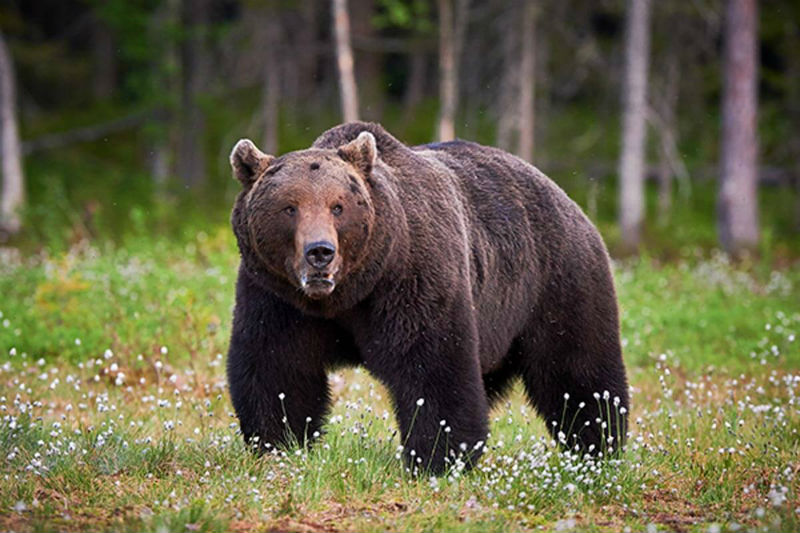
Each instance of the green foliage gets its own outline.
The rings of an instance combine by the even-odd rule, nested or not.
[[[168,71],[176,68],[169,62],[167,52],[170,45],[177,44],[179,36],[177,27],[170,27],[166,21],[158,27],[153,28],[153,20],[158,14],[158,10],[167,10],[156,0],[148,0],[133,2],[122,0],[91,0],[93,15],[107,24],[113,33],[117,52],[116,58],[120,63],[119,69],[124,73],[121,94],[117,97],[130,101],[154,101],[159,93],[163,93],[163,87],[159,86],[159,79]]]
[[[378,28],[394,28],[408,30],[422,35],[431,33],[434,29],[430,3],[423,0],[378,0],[378,7],[379,13],[373,19],[374,26]]]

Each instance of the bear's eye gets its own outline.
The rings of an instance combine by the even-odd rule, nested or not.
[[[296,212],[296,208],[293,206],[288,206],[283,209],[283,211],[284,213],[289,216],[293,216]]]
[[[341,204],[336,204],[331,209],[334,216],[338,216],[342,214],[343,208]]]

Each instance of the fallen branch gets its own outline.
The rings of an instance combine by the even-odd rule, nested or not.
[[[58,148],[77,143],[94,141],[111,134],[135,128],[153,119],[157,118],[160,112],[152,110],[135,113],[107,122],[95,125],[83,127],[63,132],[48,134],[26,141],[22,141],[22,151],[25,156],[35,152]]]

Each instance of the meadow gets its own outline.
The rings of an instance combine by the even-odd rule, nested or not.
[[[133,239],[123,245],[77,243],[63,252],[22,253],[9,248],[0,255],[0,530],[27,531],[246,531],[537,531],[792,531],[800,528],[800,269],[757,261],[731,264],[723,255],[686,247],[668,263],[646,256],[614,262],[622,314],[622,334],[632,394],[630,434],[624,455],[598,461],[559,448],[518,389],[494,410],[486,452],[475,470],[454,467],[443,477],[411,476],[399,458],[399,436],[385,389],[360,369],[347,369],[330,375],[335,404],[323,437],[312,449],[279,450],[257,459],[244,448],[226,389],[224,367],[238,255],[228,229],[210,233],[200,232],[176,246],[175,240]]]
[[[674,531],[679,532],[800,531],[800,104],[800,1],[721,1],[648,2],[496,2],[391,0],[348,2],[236,0],[104,1],[0,2],[0,103],[3,129],[0,222],[0,531],[266,531],[321,532],[422,531]],[[613,258],[631,400],[629,433],[624,453],[593,459],[562,448],[524,398],[520,384],[493,411],[484,455],[472,471],[457,462],[442,476],[412,475],[401,460],[403,450],[387,391],[362,369],[341,369],[329,374],[334,408],[316,445],[278,450],[257,458],[243,444],[224,377],[239,254],[227,221],[241,185],[231,177],[229,154],[236,141],[246,136],[274,155],[309,147],[320,134],[354,114],[364,119],[378,121],[400,141],[412,146],[450,137],[441,126],[452,120],[457,137],[514,151],[546,172],[594,221]],[[722,253],[726,205],[734,196],[759,209],[742,228],[758,225],[758,245],[734,262]],[[635,255],[619,222],[640,194],[623,194],[626,153],[639,152],[641,142],[644,221]],[[347,63],[354,67],[354,90],[346,91]],[[347,91],[359,96],[356,106],[343,103]],[[754,153],[756,172],[746,179]],[[352,55],[341,47],[352,39]]]

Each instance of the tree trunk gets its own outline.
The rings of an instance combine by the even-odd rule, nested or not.
[[[468,5],[468,0],[456,0],[456,9],[454,14],[452,0],[439,0],[439,38],[440,108],[437,132],[437,140],[444,141],[455,139],[455,116],[458,105],[458,63],[467,21]]]
[[[20,210],[23,206],[25,200],[24,179],[22,166],[20,142],[16,114],[16,92],[13,62],[2,32],[0,32],[0,156],[2,160],[2,195],[0,199],[0,232],[12,235],[18,233],[21,228]]]
[[[549,70],[549,57],[554,44],[548,27],[540,26],[537,31],[535,45],[536,51],[535,66],[536,90],[534,107],[535,111],[535,144],[534,149],[536,156],[536,165],[543,169],[548,167],[547,151],[545,145],[547,138],[550,110],[551,78]],[[540,5],[540,10],[537,14],[537,20],[542,6]],[[548,17],[548,26],[550,21]]]
[[[45,134],[22,143],[22,151],[25,155],[40,151],[58,148],[81,142],[91,142],[117,132],[129,130],[151,122],[159,116],[157,112],[147,110],[145,111],[137,112],[110,121],[56,133]]]
[[[332,0],[334,29],[342,111],[344,122],[358,121],[358,100],[357,89],[354,74],[354,63],[350,37],[350,25],[346,0]]]
[[[517,101],[521,75],[519,65],[518,55],[519,43],[519,32],[513,31],[503,31],[509,27],[513,27],[518,18],[517,2],[511,4],[497,21],[502,29],[502,43],[503,55],[502,74],[498,94],[498,114],[496,142],[498,147],[507,151],[513,151],[515,136],[518,129],[519,118],[518,107],[514,105]]]
[[[535,37],[536,9],[535,0],[524,0],[522,18],[522,34],[520,65],[519,105],[518,109],[520,126],[517,155],[530,162],[534,162],[535,118]]]
[[[92,47],[94,56],[93,75],[93,91],[95,99],[104,100],[110,99],[113,96],[116,78],[116,71],[114,43],[112,34],[108,26],[96,13],[92,25]]]
[[[379,47],[363,47],[354,52],[358,59],[355,63],[355,77],[358,81],[358,99],[360,106],[360,111],[363,119],[379,121],[382,114],[382,108],[384,100],[382,90],[383,81],[381,77],[383,53]],[[352,35],[356,39],[362,39],[368,42],[376,40],[378,37],[373,20],[376,14],[377,1],[371,0],[350,0],[351,25]]]
[[[789,111],[790,120],[796,124],[800,123],[800,73],[800,57],[796,54],[788,54],[787,75],[787,87],[784,104]],[[790,153],[794,161],[794,188],[795,192],[794,213],[794,230],[800,232],[800,133],[796,128],[789,141]],[[784,23],[784,33],[785,43],[784,50],[793,50],[800,49],[800,22],[789,17]]]
[[[182,11],[183,25],[189,33],[182,45],[181,56],[182,69],[181,123],[177,165],[177,173],[187,188],[193,188],[203,183],[205,179],[205,152],[203,144],[205,128],[205,118],[199,102],[200,98],[207,88],[209,70],[206,37],[209,20],[210,0],[182,0]]]
[[[179,44],[171,32],[172,28],[180,27],[181,11],[181,0],[168,0],[161,3],[151,16],[148,29],[148,45],[160,52],[151,59],[149,66],[152,82],[159,92],[158,100],[160,107],[156,117],[152,119],[146,135],[149,146],[149,169],[152,179],[160,188],[166,183],[169,177],[175,175],[175,141],[179,124],[176,118],[175,102],[179,101],[181,93],[181,80],[179,75],[180,53]]]
[[[680,82],[680,67],[675,43],[671,41],[666,52],[665,67],[661,81],[661,93],[655,104],[660,123],[658,130],[660,139],[659,148],[658,179],[658,215],[659,223],[665,224],[672,204],[672,184],[674,172],[674,167],[677,163],[673,159],[674,147],[677,141],[677,127],[676,110],[678,101]]]
[[[263,132],[262,141],[264,150],[270,154],[276,154],[278,150],[279,103],[281,88],[280,81],[279,48],[281,41],[281,34],[280,13],[273,10],[265,10],[266,16],[263,27],[265,44],[263,51],[262,114]]]
[[[628,6],[625,53],[626,61],[623,92],[623,104],[624,108],[622,150],[619,168],[620,182],[620,210],[619,217],[622,245],[626,252],[636,251],[640,242],[642,221],[644,213],[644,170],[646,127],[646,103],[650,32],[649,24],[650,12],[650,0],[628,0]]]
[[[732,255],[738,255],[757,246],[759,237],[757,203],[757,38],[756,34],[757,20],[756,0],[727,0],[726,6],[724,60],[724,79],[722,113],[721,181],[718,193],[718,225],[720,241],[726,252]]]
[[[410,61],[409,72],[407,80],[407,84],[404,96],[404,107],[408,116],[413,112],[422,100],[424,94],[426,82],[427,60],[427,54],[420,44],[413,43],[409,61]]]
[[[320,58],[320,48],[317,35],[322,24],[327,25],[327,19],[321,20],[316,0],[302,0],[295,3],[297,7],[297,16],[293,19],[295,24],[286,26],[284,36],[288,45],[299,52],[295,55],[286,54],[279,58],[283,75],[289,78],[282,86],[286,89],[283,96],[291,99],[294,104],[305,102],[318,95],[317,87],[319,82],[317,69]],[[298,109],[299,105],[293,105],[293,109]]]

